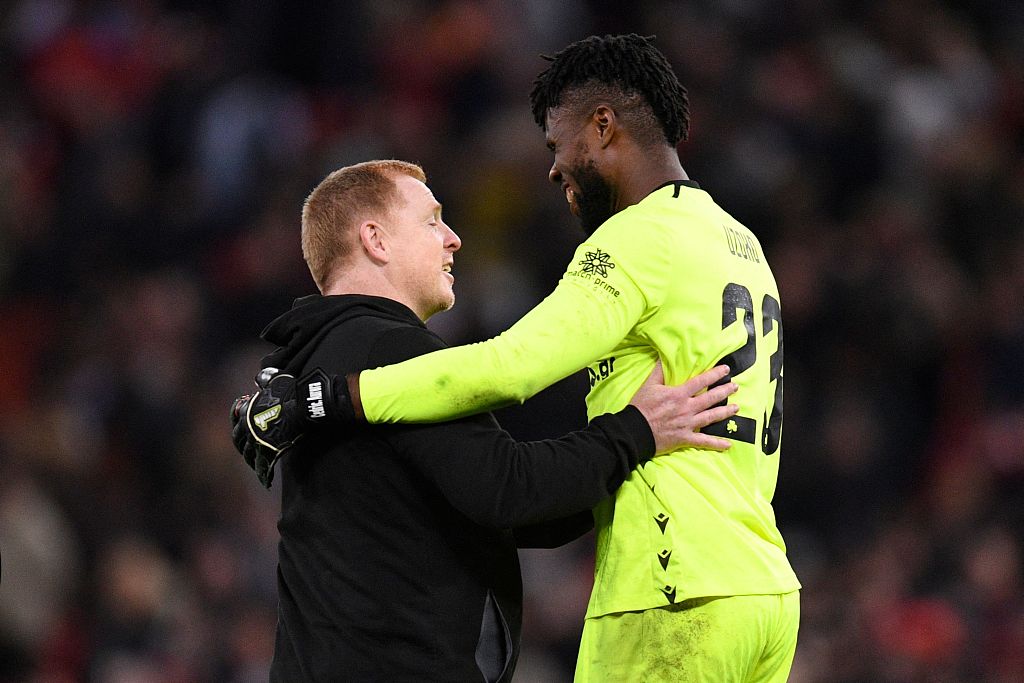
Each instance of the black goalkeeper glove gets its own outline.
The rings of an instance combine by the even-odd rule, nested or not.
[[[260,371],[255,380],[258,390],[251,396],[242,396],[234,402],[231,413],[232,427],[232,440],[236,448],[242,455],[247,465],[254,470],[261,484],[269,489],[273,481],[275,464],[295,443],[302,434],[287,414],[295,410],[295,377],[289,374],[282,374],[275,368],[267,368]]]
[[[242,396],[235,400],[231,413],[233,443],[265,488],[271,488],[276,462],[292,448],[313,425],[353,423],[355,418],[345,376],[328,377],[319,367],[298,380],[289,374],[282,374],[275,368],[265,368],[256,377],[257,392],[251,396]]]

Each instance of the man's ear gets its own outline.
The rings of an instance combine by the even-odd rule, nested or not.
[[[603,104],[599,104],[596,108],[591,118],[601,149],[608,146],[617,133],[618,123],[615,111],[609,105]]]
[[[390,259],[390,251],[388,238],[380,224],[374,221],[365,221],[359,225],[359,236],[360,242],[364,251],[370,259],[376,263],[381,264],[387,263]]]

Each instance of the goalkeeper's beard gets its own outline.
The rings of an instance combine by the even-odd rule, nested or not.
[[[611,186],[599,172],[594,161],[590,160],[571,170],[571,174],[579,189],[576,200],[579,211],[579,219],[584,232],[588,237],[613,215],[613,195]]]

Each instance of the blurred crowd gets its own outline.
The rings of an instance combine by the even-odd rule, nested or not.
[[[229,442],[230,400],[250,389],[259,358],[269,350],[258,332],[296,298],[316,291],[301,258],[298,234],[301,200],[328,171],[359,160],[394,157],[419,162],[464,244],[455,261],[457,306],[430,325],[453,344],[489,338],[509,325],[554,287],[581,234],[546,174],[551,160],[528,109],[528,92],[547,55],[590,33],[653,33],[691,95],[691,140],[680,147],[683,166],[719,203],[759,234],[779,282],[785,321],[785,434],[775,511],[805,591],[793,682],[1022,681],[1024,671],[1024,4],[1011,0],[695,1],[404,0],[298,3],[281,0],[10,0],[0,10],[0,683],[266,681],[276,618],[277,487],[265,492]],[[522,552],[527,604],[524,648],[517,680],[534,683],[569,681],[591,579],[592,537],[558,550]],[[585,379],[574,376],[498,418],[519,439],[556,436],[583,423]]]

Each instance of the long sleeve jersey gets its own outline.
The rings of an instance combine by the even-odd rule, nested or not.
[[[781,305],[776,282],[757,238],[692,181],[672,181],[604,222],[578,249],[555,290],[507,331],[485,342],[448,349],[407,362],[362,373],[359,393],[368,422],[430,422],[519,402],[585,366],[592,386],[586,401],[590,419],[623,408],[661,358],[668,383],[679,383],[724,361],[740,389],[729,399],[740,406],[739,415],[705,430],[735,441],[727,453],[688,448],[649,462],[632,473],[614,497],[596,506],[597,548],[595,585],[587,616],[648,608],[700,596],[784,593],[798,588],[771,505],[778,476],[783,412],[783,343]]]

